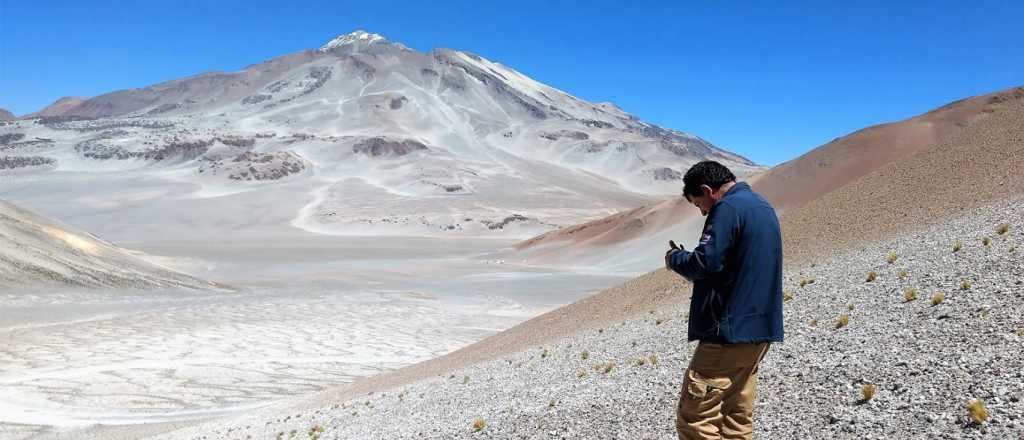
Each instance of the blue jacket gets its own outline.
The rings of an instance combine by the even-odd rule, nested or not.
[[[688,331],[688,339],[719,343],[742,343],[781,342],[783,338],[782,291],[782,243],[779,223],[774,209],[763,197],[752,191],[747,183],[740,182],[734,185],[708,213],[699,245],[691,252],[683,250],[671,255],[668,262],[669,268],[693,282]]]

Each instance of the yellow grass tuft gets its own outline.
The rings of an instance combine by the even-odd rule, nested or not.
[[[989,246],[991,243],[991,239],[988,237],[983,237],[982,242],[983,245],[985,246]]]
[[[649,361],[651,365],[657,365],[658,361],[658,360],[657,356],[652,354],[652,355],[649,356]]]
[[[613,362],[605,362],[603,363],[595,364],[594,367],[595,370],[606,374],[610,373],[613,369],[615,365]]]
[[[634,360],[634,365],[637,366],[642,366],[646,364],[646,358],[641,357]]]
[[[918,289],[916,288],[909,288],[904,291],[904,298],[905,302],[915,301],[918,297]]]
[[[898,255],[894,252],[889,252],[886,258],[887,263],[891,265],[892,264],[893,264],[897,261],[898,257]]]
[[[868,401],[872,399],[875,395],[877,389],[876,385],[872,384],[865,384],[862,388],[861,392],[863,397],[863,401]]]
[[[815,280],[814,278],[805,278],[800,281],[800,284],[799,284],[801,288],[806,286],[807,285],[812,284],[816,281]]]
[[[931,300],[932,306],[936,306],[944,302],[945,297],[943,293],[941,292],[935,292],[932,297]]]
[[[908,277],[908,273],[904,270],[900,270],[897,275],[902,280],[907,278]]]
[[[484,419],[482,418],[478,418],[473,421],[472,426],[473,430],[478,432],[482,430],[486,427],[486,423]]]
[[[816,327],[818,323],[818,321],[817,319],[813,319],[810,321],[810,325]]]
[[[976,424],[981,424],[986,422],[989,417],[989,412],[983,403],[980,399],[974,399],[968,403],[967,407],[972,422]]]
[[[783,300],[785,301],[789,301],[793,299],[793,294],[787,291],[784,291],[783,294]]]
[[[309,438],[312,440],[317,440],[319,439],[321,434],[324,432],[324,428],[320,425],[316,425],[316,426],[311,427],[308,433]]]
[[[577,373],[577,378],[585,378],[586,376],[586,372],[583,370],[578,370]]]
[[[867,275],[866,282],[873,282],[876,280],[877,276],[876,272],[872,271],[869,271]]]
[[[1005,223],[1004,223],[997,226],[996,231],[998,235],[1005,235],[1009,230],[1009,224]]]
[[[837,329],[845,327],[849,324],[849,316],[846,314],[841,314],[837,320],[835,327]]]
[[[588,351],[585,351],[581,352],[580,356],[582,360],[587,360],[589,357],[589,353]]]
[[[657,318],[655,322],[656,325],[659,325],[665,321],[661,318]]]
[[[1014,253],[1015,252],[1017,248],[1016,245],[1011,245],[1008,250],[1009,250],[1010,253]]]
[[[960,251],[962,247],[962,243],[958,240],[954,243],[953,248],[953,252],[955,253]]]
[[[960,289],[963,290],[969,290],[971,287],[971,283],[969,280],[963,279],[960,285]]]

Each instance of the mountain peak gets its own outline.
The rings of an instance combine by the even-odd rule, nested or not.
[[[339,47],[357,43],[366,44],[382,43],[387,42],[387,38],[375,33],[371,33],[361,30],[356,30],[356,31],[343,35],[337,37],[320,47],[320,51],[328,51]]]

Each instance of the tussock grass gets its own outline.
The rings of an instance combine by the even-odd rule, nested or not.
[[[876,393],[877,389],[876,385],[868,383],[870,384],[864,384],[861,390],[862,397],[864,402],[872,400]]]
[[[891,265],[895,263],[896,262],[898,258],[898,254],[897,253],[893,251],[894,252],[889,252],[886,257],[886,259],[887,263]]]
[[[917,299],[918,297],[918,290],[919,289],[911,287],[913,288],[909,288],[904,291],[904,301],[907,302],[913,301]]]
[[[799,284],[801,288],[811,284],[815,283],[816,280],[813,278],[805,278],[800,281],[800,284]]]
[[[839,329],[848,326],[849,322],[849,316],[846,314],[841,314],[837,320],[835,326],[836,329]]]
[[[481,431],[482,430],[486,427],[486,421],[482,418],[478,418],[473,421],[472,426],[473,430],[477,432]]]
[[[991,244],[991,240],[988,236],[984,237],[983,236],[982,243],[984,246],[988,246]]]
[[[873,271],[869,271],[867,275],[866,282],[874,282],[877,278],[877,273]]]
[[[577,373],[577,378],[579,378],[581,379],[586,377],[586,371],[584,370],[578,370]]]
[[[968,403],[967,407],[970,417],[972,423],[977,424],[985,423],[989,417],[989,412],[982,401],[979,399],[974,399]]]
[[[810,325],[813,327],[816,327],[818,325],[818,321],[817,319],[813,319],[810,321]]]
[[[615,365],[614,362],[604,362],[593,365],[595,370],[606,374],[610,373],[613,369]]]
[[[957,240],[954,244],[953,247],[953,251],[954,253],[958,252],[962,249],[962,245],[961,241]]]
[[[789,301],[793,299],[793,294],[787,291],[784,291],[783,294],[783,301]]]
[[[589,357],[589,353],[588,351],[585,351],[581,352],[580,356],[582,360],[587,360]]]
[[[639,367],[645,365],[646,363],[646,359],[642,357],[641,357],[634,360],[634,365]]]
[[[547,357],[549,353],[547,349],[544,349],[540,355],[542,359],[546,358]]]
[[[657,320],[656,318],[655,324],[658,325],[662,324],[664,321],[664,319],[662,318],[658,318]]]
[[[945,296],[942,292],[935,292],[932,296],[931,301],[932,306],[936,306],[944,302]]]
[[[1003,224],[998,225],[996,229],[996,233],[999,235],[1005,235],[1009,230],[1009,224],[1005,223],[1001,223]]]
[[[971,283],[969,280],[965,279],[961,282],[960,286],[960,290],[969,290],[971,287]]]
[[[1016,252],[1017,246],[1015,245],[1011,245],[1008,250],[1011,254],[1012,253]]]
[[[650,355],[648,359],[650,364],[653,365],[657,365],[658,361],[658,360],[657,356],[652,354],[653,355]]]
[[[323,427],[319,425],[314,425],[316,426],[311,427],[309,431],[308,430],[308,435],[311,440],[318,440],[324,431]]]

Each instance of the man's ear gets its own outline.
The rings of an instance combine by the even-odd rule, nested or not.
[[[700,189],[704,197],[712,198],[711,197],[715,190],[710,187],[711,186],[705,185],[701,185]]]

